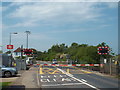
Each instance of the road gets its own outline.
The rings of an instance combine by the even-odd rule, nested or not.
[[[113,90],[118,90],[118,80],[114,78],[102,75],[103,76],[99,75],[95,74],[95,73],[83,70],[72,66],[73,67],[67,66],[69,67],[56,66],[58,67],[52,66],[40,66],[39,68],[39,72],[38,76],[40,84],[40,86],[42,89],[43,90],[47,90],[45,89],[50,90],[48,89],[52,90],[54,88],[62,88],[66,90],[67,89],[87,89],[91,90],[89,89],[96,90],[111,90],[115,89]],[[46,62],[42,62],[39,64],[43,64]]]
[[[63,90],[69,89],[70,90],[80,90],[80,89],[84,90],[88,89],[86,90],[119,90],[118,87],[119,87],[118,85],[119,83],[117,79],[110,76],[108,76],[101,74],[89,71],[84,70],[76,67],[74,66],[51,66],[39,65],[40,64],[49,64],[51,63],[43,62],[38,62],[38,65],[36,65],[36,64],[32,66],[29,70],[25,71],[21,75],[10,87],[8,87],[10,90],[14,88],[14,90],[21,88],[24,88],[19,90],[25,90],[25,88],[28,88],[30,90],[54,90],[58,89]],[[7,89],[2,89],[5,90]]]

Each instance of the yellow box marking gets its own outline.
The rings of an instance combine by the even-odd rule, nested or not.
[[[58,72],[57,68],[55,71],[50,74],[53,74],[58,73]]]

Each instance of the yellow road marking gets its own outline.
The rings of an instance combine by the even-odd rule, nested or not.
[[[69,67],[67,70],[67,73],[70,73]]]
[[[91,73],[93,72],[83,71],[85,73]]]
[[[57,69],[53,72],[49,74],[55,74],[58,70]]]
[[[59,73],[64,74],[63,72],[62,72],[57,69],[45,68],[42,67],[44,66],[40,66],[39,73],[40,74],[61,74]],[[70,69],[67,69],[67,73],[70,73]]]
[[[40,74],[44,74],[42,71],[42,66],[40,66],[40,71],[39,72]]]

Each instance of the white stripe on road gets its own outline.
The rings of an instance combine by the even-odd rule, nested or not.
[[[81,80],[76,78],[71,74],[69,74],[65,71],[59,68],[57,69],[59,70],[63,73],[72,78],[88,86],[97,90],[101,90],[97,88],[96,87],[85,82]]]
[[[51,84],[47,85],[41,85],[45,87],[47,86],[51,87],[49,86],[59,86],[72,85],[79,85],[84,83],[68,83],[64,84],[53,84],[49,85]]]
[[[82,81],[87,82],[85,79],[81,79]]]

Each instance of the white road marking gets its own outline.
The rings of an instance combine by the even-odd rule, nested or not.
[[[72,78],[88,86],[97,90],[101,90],[96,87],[92,85],[82,81],[82,80],[76,78],[71,74],[69,72],[69,74],[65,71],[59,68],[57,69],[59,70],[63,73]]]
[[[47,87],[52,86],[59,86],[72,85],[79,85],[84,83],[67,83],[65,84],[55,84],[43,85],[42,86],[46,87],[49,86]]]
[[[56,77],[56,75],[53,76]]]
[[[63,77],[61,74],[60,77]]]
[[[51,80],[47,79],[48,82],[51,82],[49,81]]]
[[[52,79],[55,81],[56,83],[56,79]]]
[[[81,79],[82,81],[87,82],[85,79]]]
[[[43,82],[44,82],[48,82],[44,80],[44,81],[42,80],[44,79],[40,79],[42,83]]]
[[[62,78],[62,81],[71,81],[70,78]]]
[[[44,76],[41,76],[42,79]]]

